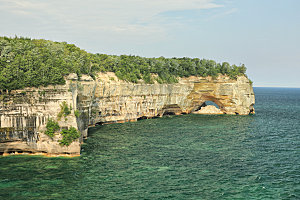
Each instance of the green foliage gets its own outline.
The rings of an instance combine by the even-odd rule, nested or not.
[[[7,95],[0,95],[0,101],[4,101],[7,97]]]
[[[154,82],[150,73],[146,73],[144,74],[143,74],[142,78],[145,82],[146,83],[150,84],[154,83]]]
[[[253,81],[249,79],[249,82],[251,86],[253,85]]]
[[[60,145],[64,146],[64,145],[68,146],[75,140],[80,137],[81,134],[80,133],[76,128],[72,127],[68,128],[70,129],[64,129],[59,133],[63,136],[62,140],[59,140]],[[51,119],[49,119],[46,126],[47,130],[46,129],[45,134],[52,138],[54,137],[55,133],[56,132],[60,130],[60,126],[59,126],[58,122],[55,121]]]
[[[154,83],[154,79],[159,83],[174,83],[178,82],[178,77],[200,76],[202,77],[211,76],[215,79],[219,74],[228,75],[231,79],[236,79],[240,75],[245,75],[246,71],[246,67],[243,65],[239,66],[233,65],[228,64],[230,63],[225,62],[221,64],[211,60],[183,57],[185,58],[166,58],[162,57],[158,58],[147,58],[136,56],[131,55],[111,56],[103,54],[95,54],[96,60],[100,61],[101,69],[104,71],[110,71],[114,72],[119,79],[124,80],[131,82],[136,83],[141,79],[143,79],[145,83]],[[156,74],[159,76],[154,78],[151,74]]]
[[[70,104],[70,108],[64,100],[61,105],[60,103],[60,107],[61,109],[57,116],[59,121],[63,115],[65,119],[65,121],[67,121],[67,117],[70,113],[71,114],[72,107]]]
[[[77,118],[80,117],[80,111],[79,110],[75,110],[74,113],[74,114]]]
[[[54,133],[60,129],[58,122],[55,121],[51,119],[49,119],[46,126],[47,131],[46,129],[45,134],[52,138],[54,137]]]
[[[38,91],[38,94],[41,96],[45,96],[46,92],[47,91],[42,90],[44,91]]]
[[[98,66],[93,66],[91,62],[93,61],[90,54],[74,45],[63,42],[55,42],[41,39],[39,40],[20,37],[11,38],[5,37],[0,37],[0,90],[9,90],[21,89],[25,87],[31,87],[46,86],[51,84],[56,85],[65,83],[64,76],[70,73],[75,73],[79,76],[82,74],[93,74]]]
[[[63,136],[62,140],[59,141],[61,146],[68,146],[75,140],[80,137],[81,134],[80,133],[76,128],[72,127],[68,128],[70,129],[64,129],[61,131],[61,135]]]
[[[210,76],[215,78],[220,74],[227,75],[234,80],[240,75],[245,75],[246,71],[246,67],[242,64],[241,66],[231,65],[226,62],[221,64],[211,60],[184,57],[182,58],[166,58],[162,57],[156,58],[147,58],[131,55],[123,55],[119,56],[102,54],[94,54],[88,53],[72,44],[68,44],[65,42],[55,42],[41,39],[40,40],[20,37],[11,38],[5,37],[0,37],[0,91],[8,90],[9,91],[26,87],[33,87],[62,84],[66,83],[65,82],[64,76],[75,72],[79,77],[83,74],[88,74],[95,78],[97,72],[114,72],[119,79],[135,83],[142,79],[147,83],[153,83],[155,78],[158,83],[176,83],[178,77],[199,76],[203,77]],[[159,77],[153,78],[151,74],[157,74]]]

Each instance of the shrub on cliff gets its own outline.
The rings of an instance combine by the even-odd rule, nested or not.
[[[51,119],[49,119],[47,123],[46,128],[45,134],[52,138],[54,137],[55,132],[57,132],[60,128],[58,122],[55,121]]]
[[[70,105],[69,107],[66,102],[67,101],[63,101],[61,105],[60,103],[60,107],[61,109],[57,116],[59,121],[63,115],[65,119],[65,121],[67,121],[67,117],[70,113],[71,115],[72,106]]]
[[[68,146],[75,140],[79,138],[81,134],[80,133],[76,128],[72,127],[68,128],[70,129],[62,129],[60,133],[63,137],[61,140],[59,140],[60,145],[65,146],[63,145]],[[58,122],[55,121],[51,119],[49,119],[47,123],[46,128],[45,134],[52,138],[54,137],[55,133],[56,132],[60,130],[60,126],[59,126]]]
[[[70,129],[63,129],[61,132],[62,137],[63,135],[63,139],[59,141],[60,143],[60,145],[65,146],[63,145],[69,146],[72,142],[80,137],[80,133],[76,128],[72,127],[68,128]]]
[[[80,117],[81,114],[79,110],[74,110],[74,114],[77,118]]]

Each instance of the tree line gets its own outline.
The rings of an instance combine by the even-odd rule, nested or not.
[[[218,63],[212,60],[185,57],[181,58],[166,58],[162,57],[156,58],[148,58],[132,55],[120,55],[122,56],[89,53],[71,44],[64,42],[57,42],[41,39],[33,39],[21,37],[7,38],[9,37],[0,37],[0,91],[9,91],[26,87],[34,87],[61,84],[65,84],[64,76],[71,73],[76,73],[79,77],[83,74],[88,74],[95,78],[97,72],[114,72],[119,79],[135,83],[142,79],[147,83],[153,83],[156,81],[159,83],[176,83],[178,77],[200,76],[202,77],[211,76],[214,78],[220,74],[227,75],[234,80],[240,75],[246,75],[246,68],[243,64],[239,66],[231,65],[228,62]],[[152,75],[157,73],[157,77]]]

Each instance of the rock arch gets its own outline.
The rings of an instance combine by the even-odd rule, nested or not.
[[[222,101],[214,96],[210,95],[201,95],[200,99],[202,104],[206,102],[206,101],[210,101],[214,103],[223,111],[224,111],[224,104],[221,102]]]
[[[253,107],[255,100],[253,89],[249,82],[247,78],[243,76],[237,78],[237,80],[232,80],[227,77],[223,77],[219,76],[218,79],[209,81],[203,81],[195,82],[193,88],[191,92],[187,98],[191,101],[191,105],[189,109],[191,113],[195,107],[199,106],[206,101],[211,101],[217,104],[222,112],[225,114],[232,114],[247,115],[250,113],[254,113],[254,109]]]
[[[193,102],[194,107],[193,105],[192,113],[201,114],[226,114],[223,103],[218,99],[213,96],[207,95],[203,95],[198,99],[200,99]],[[209,105],[210,103],[211,102],[216,105]]]
[[[160,84],[130,83],[120,80],[112,73],[106,73],[98,75],[96,81],[86,75],[82,75],[80,80],[74,79],[75,75],[67,78],[65,85],[49,86],[37,89],[29,88],[23,90],[26,94],[20,98],[19,91],[14,91],[4,101],[0,101],[0,154],[7,152],[29,151],[38,153],[80,155],[80,146],[84,138],[86,138],[88,127],[101,124],[134,121],[141,119],[157,117],[166,114],[173,114],[177,115],[192,112],[195,108],[200,106],[206,101],[211,101],[217,104],[222,111],[227,114],[233,114],[246,115],[254,113],[254,107],[255,99],[252,86],[246,76],[240,76],[235,80],[222,75],[214,79],[210,77],[192,77],[180,78],[178,83],[170,84]],[[81,115],[77,116],[72,112],[67,121],[60,121],[60,127],[76,127],[81,132],[82,137],[67,147],[59,146],[59,136],[53,140],[44,134],[48,118],[56,118],[60,110],[60,103],[64,101],[72,105],[73,109],[78,111]],[[31,119],[29,123],[22,122],[18,119]],[[46,95],[40,96],[39,91],[43,91]],[[109,77],[113,75],[115,81],[111,81]]]

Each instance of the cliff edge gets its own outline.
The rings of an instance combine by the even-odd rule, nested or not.
[[[178,83],[170,84],[161,84],[130,83],[125,81],[119,80],[115,74],[111,72],[99,73],[95,80],[86,75],[81,76],[79,80],[76,74],[70,74],[66,79],[66,84],[53,86],[34,88],[28,88],[21,90],[15,90],[9,94],[0,94],[0,153],[4,155],[11,154],[30,153],[54,156],[59,155],[80,156],[80,145],[84,137],[87,137],[87,131],[88,127],[98,124],[127,122],[125,121],[135,121],[139,119],[158,117],[168,114],[173,114],[177,115],[185,113],[190,113],[199,110],[204,105],[206,101],[211,101],[217,104],[221,112],[225,114],[242,115],[246,115],[254,113],[254,107],[255,99],[252,86],[248,79],[244,76],[240,76],[234,81],[227,76],[221,75],[214,79],[210,77],[197,77],[179,78]],[[73,126],[80,131],[81,135],[80,137],[67,146],[62,144],[63,135],[58,132],[62,130],[67,130]],[[56,120],[59,126],[59,130],[51,137],[45,133],[47,124],[51,120]],[[62,117],[62,119],[58,119],[58,115],[62,112],[63,105],[67,105],[70,112]]]

